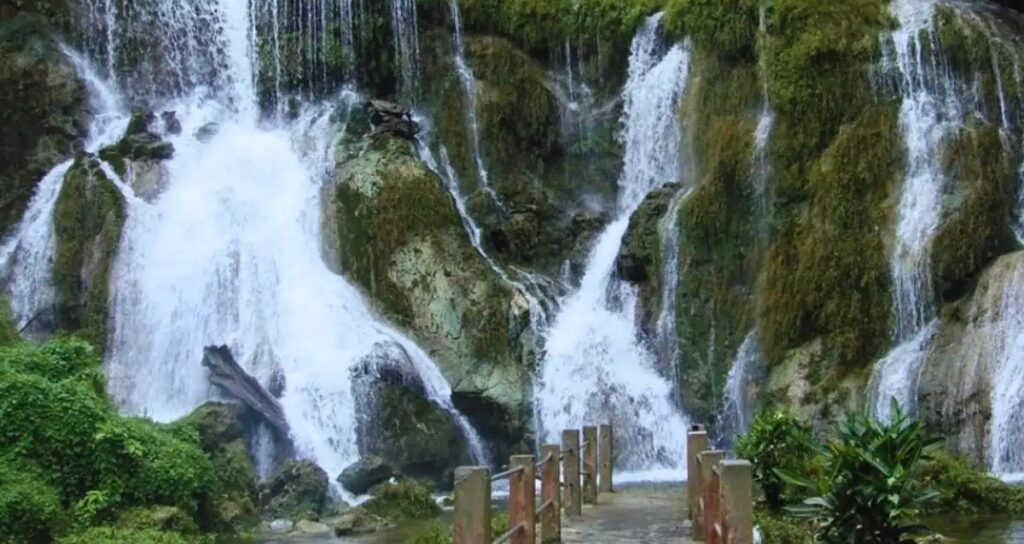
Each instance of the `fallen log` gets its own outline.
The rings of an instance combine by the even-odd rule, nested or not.
[[[203,366],[209,370],[209,381],[228,395],[237,399],[257,414],[282,438],[289,437],[290,429],[283,411],[276,398],[269,393],[258,381],[247,373],[238,364],[227,346],[209,346],[204,349]]]

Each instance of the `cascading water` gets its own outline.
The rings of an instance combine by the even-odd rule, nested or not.
[[[393,37],[400,82],[400,93],[406,100],[415,101],[417,90],[417,75],[419,64],[419,48],[416,0],[391,0],[391,20]]]
[[[19,329],[23,329],[55,300],[51,266],[54,256],[54,231],[52,217],[66,175],[75,161],[67,160],[57,165],[41,179],[22,219],[12,235],[0,245],[0,271],[7,269],[11,309]],[[128,121],[122,113],[120,96],[93,69],[85,59],[69,48],[62,46],[62,52],[73,64],[78,74],[87,85],[93,118],[84,150],[93,152],[116,141],[124,129]]]
[[[975,117],[990,117],[985,121],[999,127],[1004,138],[1017,137],[1008,108],[999,63],[993,48],[991,68],[996,80],[999,111],[986,112],[979,95],[980,87],[976,81],[959,81],[943,53],[936,23],[937,0],[896,0],[890,6],[901,26],[891,33],[884,48],[883,72],[894,75],[902,101],[900,124],[906,145],[907,165],[900,197],[896,237],[890,267],[894,285],[893,300],[895,310],[894,349],[876,365],[868,390],[876,417],[887,419],[892,398],[913,411],[916,404],[917,382],[934,331],[935,305],[931,275],[931,244],[942,218],[943,194],[946,178],[943,153],[944,144]],[[965,9],[960,15],[984,28],[987,24],[975,13]]]
[[[759,69],[762,82],[762,109],[755,133],[752,169],[756,201],[761,219],[762,225],[766,224],[771,208],[769,201],[769,192],[768,183],[771,177],[771,163],[769,155],[769,143],[775,120],[769,93],[767,59],[765,55],[761,55],[759,62]],[[762,3],[759,12],[759,30],[762,40],[768,40],[767,19],[767,4]]]
[[[719,418],[719,429],[722,436],[734,437],[747,432],[753,417],[751,387],[759,377],[763,368],[763,362],[760,345],[757,338],[757,329],[750,332],[745,338],[739,349],[728,374],[725,390],[725,399],[722,411]]]
[[[686,82],[690,60],[689,45],[663,46],[659,36],[660,14],[648,19],[632,43],[629,76],[624,92],[624,126],[625,159],[620,181],[619,215],[596,240],[580,289],[566,300],[548,333],[536,396],[539,435],[549,441],[557,441],[562,430],[609,420],[615,424],[620,469],[635,470],[682,467],[685,463],[683,449],[687,421],[673,403],[672,385],[656,371],[656,358],[637,338],[633,319],[637,297],[635,289],[613,278],[614,263],[631,216],[649,191],[663,183],[680,179],[679,148],[680,137],[675,113]]]
[[[658,356],[660,365],[667,375],[673,376],[673,383],[679,383],[678,366],[677,362],[679,341],[677,333],[676,297],[678,292],[680,255],[679,254],[679,213],[689,193],[689,189],[682,189],[673,196],[672,202],[665,217],[663,244],[662,295],[657,325]]]
[[[146,17],[156,19],[158,26],[195,29],[217,20],[203,40],[185,44],[153,64],[169,72],[186,75],[221,67],[227,72],[201,85],[191,77],[179,77],[181,90],[161,104],[178,112],[183,131],[170,139],[176,155],[166,162],[168,185],[153,203],[127,198],[128,217],[113,272],[112,329],[105,366],[113,396],[125,410],[165,421],[180,417],[215,396],[199,363],[204,345],[228,344],[244,369],[263,383],[284,383],[282,403],[298,454],[312,458],[333,476],[358,457],[353,370],[375,357],[400,355],[415,372],[428,398],[449,412],[465,434],[475,461],[486,462],[480,438],[451,403],[451,390],[430,358],[409,339],[378,321],[361,294],[343,278],[330,272],[321,255],[321,188],[334,161],[331,152],[342,129],[328,106],[307,107],[289,124],[260,127],[253,73],[259,53],[251,40],[255,18],[245,2],[219,0],[192,11],[174,11],[176,2],[159,2]],[[204,142],[191,136],[214,121],[219,127],[216,134]],[[195,57],[177,54],[195,47]],[[305,25],[315,26],[317,19],[309,17]]]

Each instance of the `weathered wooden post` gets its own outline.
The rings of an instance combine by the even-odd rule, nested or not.
[[[597,428],[593,426],[584,426],[582,431],[584,444],[582,449],[583,455],[583,466],[582,473],[583,477],[582,490],[582,499],[584,504],[597,504]]]
[[[687,439],[687,488],[688,518],[699,529],[699,523],[697,507],[699,498],[702,497],[700,470],[698,459],[699,454],[710,449],[707,432],[699,425],[694,425],[688,434]],[[699,535],[699,530],[695,531]]]
[[[510,469],[519,469],[510,476],[509,499],[509,523],[510,529],[520,528],[512,534],[510,541],[513,544],[535,544],[535,458],[531,455],[515,455],[510,458]]]
[[[753,521],[752,468],[750,462],[745,460],[724,460],[719,463],[720,489],[720,515],[723,539],[721,544],[753,544]]]
[[[613,491],[612,477],[613,461],[613,436],[612,427],[609,423],[599,426],[599,438],[598,457],[600,469],[599,491],[603,493],[609,493]]]
[[[580,479],[579,436],[578,430],[563,430],[562,441],[564,492],[563,499],[566,516],[580,516],[582,512],[581,504]]]
[[[542,544],[550,544],[560,542],[561,530],[560,472],[559,465],[560,447],[556,445],[544,445],[541,449],[541,457],[545,460],[541,468],[542,489],[541,494],[541,506],[551,504],[542,510],[540,516],[540,535]]]
[[[703,519],[701,519],[701,526],[704,537],[709,543],[714,544],[713,534],[715,529],[715,525],[719,518],[718,509],[719,490],[716,470],[719,462],[724,455],[722,451],[704,451],[700,455],[700,461],[702,488]]]
[[[492,540],[490,523],[491,517],[491,483],[489,470],[485,467],[469,466],[456,468],[454,479],[454,510],[453,531],[455,544],[490,544]]]

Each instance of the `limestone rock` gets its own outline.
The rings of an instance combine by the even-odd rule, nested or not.
[[[366,493],[370,488],[387,480],[394,475],[394,470],[383,458],[373,455],[365,455],[358,461],[344,469],[338,478],[338,482],[349,491],[358,495]]]
[[[380,100],[370,100],[364,106],[368,113],[373,130],[369,135],[370,139],[386,135],[392,135],[408,140],[413,140],[420,131],[419,125],[412,118],[410,111],[397,104]]]
[[[319,467],[308,461],[298,461],[286,464],[280,473],[268,481],[262,483],[260,487],[260,498],[264,511],[272,517],[278,518],[319,520],[327,504],[329,483],[327,474]]]
[[[386,520],[369,512],[365,509],[361,507],[354,507],[341,514],[337,520],[333,522],[335,536],[339,537],[376,532],[391,526],[391,524]]]
[[[330,533],[332,529],[326,524],[314,521],[304,519],[295,523],[293,531],[296,533],[308,535],[325,534]]]

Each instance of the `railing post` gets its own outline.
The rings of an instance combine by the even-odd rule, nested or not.
[[[609,423],[599,426],[599,440],[598,457],[600,468],[599,492],[608,493],[613,491],[612,477],[613,459],[613,436],[612,427]]]
[[[492,540],[490,521],[491,521],[491,490],[490,471],[485,467],[468,466],[457,468],[454,475],[454,517],[453,524],[454,544],[490,544]]]
[[[753,544],[752,479],[752,468],[750,462],[745,460],[724,460],[719,463],[720,487],[720,515],[723,539],[721,544]]]
[[[582,511],[581,506],[580,481],[579,430],[563,430],[562,441],[564,484],[564,506],[567,516],[580,516]]]
[[[687,489],[688,517],[695,527],[695,532],[699,535],[698,501],[702,495],[700,468],[698,460],[699,453],[710,449],[707,432],[699,425],[694,425],[687,437]]]
[[[551,506],[542,511],[540,517],[541,544],[550,544],[560,542],[561,530],[561,513],[559,465],[560,447],[556,445],[544,445],[541,449],[541,457],[548,459],[542,464],[541,473],[542,482],[541,499],[541,505],[551,502]]]
[[[510,540],[511,544],[535,544],[535,458],[531,455],[515,455],[510,458],[510,469],[522,468],[517,472],[511,475],[509,490],[509,523],[510,529],[521,525],[521,529],[515,532]]]
[[[723,456],[723,452],[717,451],[705,451],[700,454],[701,479],[702,483],[703,518],[701,522],[704,537],[709,543],[714,544],[713,534],[715,529],[715,525],[718,520],[718,501],[719,495],[718,482],[715,472],[717,465]]]
[[[582,498],[584,504],[597,504],[597,428],[593,426],[583,426],[583,437],[584,445],[582,449],[583,453],[583,473]]]

